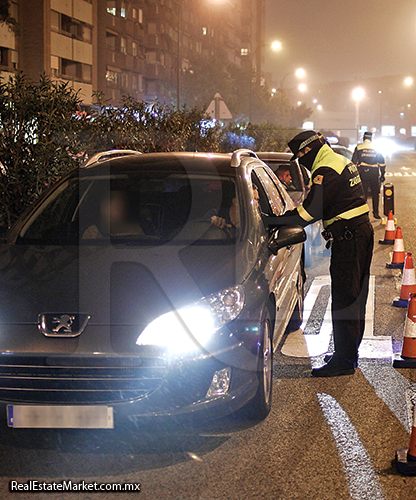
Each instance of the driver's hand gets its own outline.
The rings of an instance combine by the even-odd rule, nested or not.
[[[231,228],[232,226],[231,224],[227,224],[225,219],[221,217],[217,216],[212,216],[211,219],[211,224],[221,229],[227,228]]]

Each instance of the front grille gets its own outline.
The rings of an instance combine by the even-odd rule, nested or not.
[[[166,362],[159,358],[115,357],[34,357],[7,355],[1,355],[0,360],[0,400],[7,402],[41,403],[104,404],[126,402],[139,399],[157,388],[163,379],[166,369]]]

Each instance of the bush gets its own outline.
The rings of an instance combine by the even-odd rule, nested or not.
[[[77,133],[80,124],[73,118],[79,106],[80,101],[77,94],[64,83],[53,82],[43,75],[38,84],[31,83],[22,75],[18,75],[5,82],[0,82],[0,157],[1,167],[0,182],[0,224],[10,226],[21,213],[53,182],[79,163]]]

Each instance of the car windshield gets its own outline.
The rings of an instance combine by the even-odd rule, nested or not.
[[[118,242],[142,245],[183,241],[221,243],[229,243],[235,241],[239,231],[240,222],[238,198],[233,178],[210,173],[204,175],[185,172],[144,171],[140,172],[74,177],[67,180],[55,189],[37,208],[27,220],[20,231],[17,243],[26,244],[48,244],[69,245],[78,244],[99,245]],[[214,215],[225,220],[225,227],[221,229],[211,222]]]

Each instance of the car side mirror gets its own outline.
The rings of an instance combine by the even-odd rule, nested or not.
[[[270,231],[270,235],[268,243],[268,247],[272,253],[276,255],[279,249],[297,244],[302,243],[306,240],[306,233],[302,226],[283,226],[279,228],[275,228]]]

